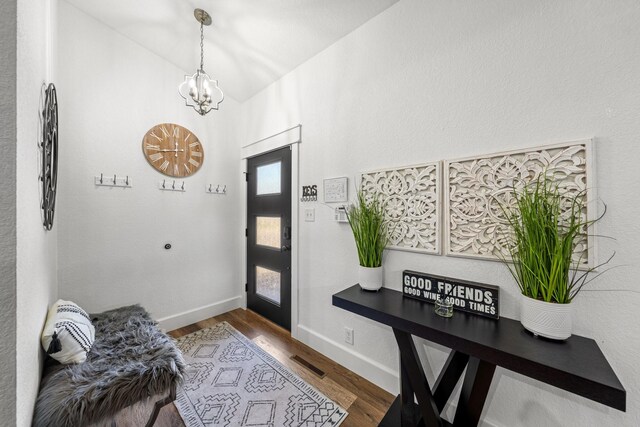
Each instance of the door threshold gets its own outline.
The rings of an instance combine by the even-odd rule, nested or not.
[[[258,317],[263,321],[269,324],[269,326],[272,326],[278,329],[283,333],[291,337],[291,331],[274,322],[266,317],[255,311],[250,309],[251,308],[245,308],[246,311]]]

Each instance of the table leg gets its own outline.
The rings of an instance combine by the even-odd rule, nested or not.
[[[465,354],[452,350],[449,355],[434,385],[433,392],[434,400],[439,411],[442,412],[466,367],[469,360],[469,356]]]
[[[414,409],[414,393],[404,364],[401,361],[400,366],[400,379],[401,385],[400,396],[402,405],[401,418],[401,427],[411,427],[415,426],[416,415]]]
[[[469,360],[453,424],[456,427],[477,427],[492,380],[496,365],[471,357]]]
[[[403,382],[408,380],[409,385],[403,385],[402,390],[406,394],[402,396],[403,408],[410,398],[405,395],[416,396],[422,417],[426,426],[433,427],[442,427],[443,423],[439,411],[435,402],[415,348],[415,345],[410,334],[406,332],[398,330],[394,328],[393,331],[400,350],[401,360],[401,370],[405,373],[401,374]],[[403,412],[403,422],[405,421],[404,410]],[[412,389],[413,394],[409,394]]]

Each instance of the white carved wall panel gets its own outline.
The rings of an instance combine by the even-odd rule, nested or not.
[[[593,190],[591,160],[591,139],[562,144],[494,154],[450,161],[445,161],[444,174],[445,249],[447,255],[499,260],[501,254],[506,257],[508,253],[505,246],[507,225],[500,203],[511,206],[514,199],[511,196],[513,186],[521,187],[523,181],[537,178],[542,173],[553,174],[559,183],[560,190],[569,196],[586,190],[586,207],[584,211],[585,218],[593,219],[595,195]],[[582,239],[577,249],[577,253],[582,254],[581,265],[592,266],[594,259],[593,246],[590,237]],[[590,234],[594,234],[594,229],[589,229]]]
[[[376,194],[385,204],[387,218],[390,224],[390,236],[389,249],[393,249],[420,252],[432,254],[440,254],[440,247],[441,223],[440,218],[441,166],[440,162],[375,171],[363,173],[361,177],[361,188],[369,198]]]

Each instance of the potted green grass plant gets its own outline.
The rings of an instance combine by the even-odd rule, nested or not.
[[[518,285],[523,296],[521,304],[521,322],[525,328],[536,335],[557,340],[565,340],[572,335],[572,302],[585,285],[592,280],[589,276],[596,268],[609,262],[613,256],[602,264],[592,268],[579,269],[578,265],[583,261],[584,252],[577,253],[577,244],[582,241],[591,225],[602,217],[590,221],[584,218],[585,199],[586,191],[568,196],[562,194],[557,184],[551,176],[542,174],[536,179],[513,192],[515,204],[512,208],[504,208],[509,227],[508,240],[509,259],[503,258]]]
[[[346,210],[348,221],[354,236],[359,260],[359,284],[363,290],[378,291],[383,286],[383,270],[382,263],[384,250],[388,242],[388,225],[385,219],[385,211],[383,203],[376,197],[367,199],[362,191],[358,191],[357,202]]]

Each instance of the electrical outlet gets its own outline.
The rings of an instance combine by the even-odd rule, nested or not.
[[[309,209],[305,209],[305,221],[308,222],[314,222],[315,220],[315,209],[311,208]]]
[[[354,332],[352,328],[346,327],[344,329],[344,336],[345,342],[351,345],[355,344],[354,343]]]

